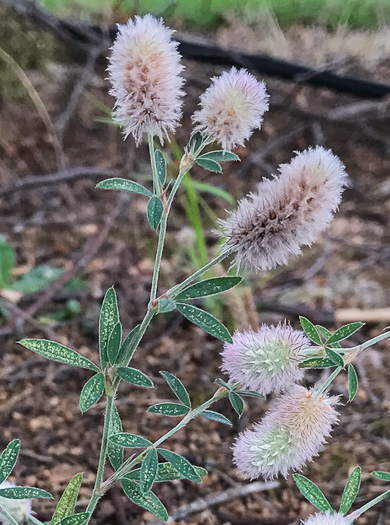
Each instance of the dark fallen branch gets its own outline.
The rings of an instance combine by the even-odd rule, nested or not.
[[[178,39],[180,52],[185,58],[217,65],[243,67],[262,74],[289,81],[328,89],[353,95],[362,98],[382,99],[390,95],[390,85],[365,80],[335,73],[330,70],[317,70],[306,65],[262,55],[254,55],[220,47],[208,41],[185,38]],[[61,19],[32,0],[0,0],[3,4],[28,17],[45,29],[53,32],[57,37],[80,50],[88,52],[92,46],[101,46],[105,39],[114,40],[117,31],[116,27],[109,29],[107,33],[98,27],[93,27],[84,23]]]
[[[12,184],[0,187],[0,198],[19,191],[35,188],[46,187],[74,181],[85,178],[102,176],[107,177],[121,177],[121,172],[111,169],[95,167],[75,167],[64,171],[52,174],[26,177]]]

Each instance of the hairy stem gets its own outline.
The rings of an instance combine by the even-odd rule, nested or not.
[[[93,491],[91,499],[87,507],[86,512],[89,512],[91,516],[93,512],[99,499],[99,490],[101,486],[103,478],[108,449],[108,441],[109,437],[110,427],[114,405],[114,395],[110,394],[112,395],[107,395],[106,412],[104,422],[103,433],[100,454],[98,467],[97,474]]]
[[[389,490],[384,493],[378,496],[366,504],[349,515],[348,518],[350,519],[351,523],[372,507],[386,498],[390,496],[390,490]]]
[[[149,151],[153,177],[153,188],[154,194],[159,194],[160,182],[158,178],[156,163],[155,156],[155,152],[153,135],[149,134],[148,135],[148,141]]]
[[[318,387],[313,391],[317,394],[321,394],[325,392],[325,391],[328,387],[339,374],[344,368],[340,366],[341,367],[337,367],[329,377],[321,386]]]

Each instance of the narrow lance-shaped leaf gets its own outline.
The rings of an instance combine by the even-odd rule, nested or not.
[[[161,184],[164,184],[166,180],[166,162],[164,157],[161,151],[157,149],[155,151],[155,156],[156,166],[158,178]]]
[[[339,512],[345,515],[348,512],[356,498],[359,491],[361,479],[361,469],[358,465],[351,474],[348,481],[343,493],[340,507]]]
[[[300,315],[299,319],[302,327],[307,336],[314,342],[319,345],[323,345],[320,337],[317,331],[315,326],[306,318]]]
[[[235,154],[234,153],[222,150],[216,150],[203,154],[197,158],[200,159],[208,159],[216,161],[239,161],[240,157]]]
[[[352,364],[348,364],[348,373],[349,395],[349,401],[352,402],[356,395],[358,387],[358,379],[355,368]]]
[[[146,375],[140,371],[136,369],[128,367],[118,367],[117,370],[119,377],[125,381],[131,384],[138,386],[150,388],[154,386],[152,380]]]
[[[150,491],[146,493],[142,492],[139,484],[134,481],[124,478],[121,483],[122,483],[122,487],[125,494],[133,503],[147,510],[155,515],[163,521],[167,521],[168,517],[168,514],[164,506],[158,498],[154,493]]]
[[[316,325],[316,328],[319,333],[322,334],[326,342],[332,335],[332,333],[326,328],[320,325]],[[341,345],[337,342],[327,345],[330,346],[333,348],[341,348]]]
[[[210,410],[204,410],[200,415],[206,418],[207,419],[214,421],[231,426],[232,424],[229,419],[225,417],[225,416],[217,412]]]
[[[168,462],[158,464],[157,476],[154,482],[159,482],[172,481],[174,480],[187,479],[175,469],[172,464]],[[140,473],[141,469],[140,468],[133,470],[123,478],[138,481],[140,480]],[[199,477],[203,477],[208,474],[207,470],[203,468],[198,466],[194,466],[194,468],[199,476]]]
[[[119,178],[110,178],[112,179],[107,179],[97,184],[97,189],[114,190],[122,190],[140,194],[151,197],[152,193],[148,189],[141,185],[133,181],[127,179]]]
[[[195,133],[191,135],[189,143],[189,148],[192,152],[196,152],[200,147],[202,143],[203,139],[203,137],[201,133],[199,132],[195,132]]]
[[[18,499],[16,500],[25,499],[39,499],[48,498],[53,499],[53,496],[48,492],[38,488],[32,487],[12,487],[0,489],[0,497],[11,499]]]
[[[73,514],[79,493],[82,481],[83,473],[77,473],[69,483],[63,493],[58,503],[51,521],[51,525],[56,525],[63,519]]]
[[[342,356],[333,350],[329,348],[326,348],[325,350],[328,358],[336,365],[343,368],[344,366],[344,361]]]
[[[232,406],[236,413],[240,416],[242,415],[244,409],[244,405],[242,400],[239,395],[232,391],[229,394],[229,399]]]
[[[375,477],[381,480],[386,481],[390,481],[390,472],[380,471],[373,471],[372,474]]]
[[[197,298],[209,296],[218,294],[230,289],[238,285],[242,281],[242,277],[235,276],[229,277],[220,277],[207,279],[203,281],[197,283],[189,287],[180,293],[176,297],[177,300],[184,300]]]
[[[149,412],[161,415],[170,416],[174,417],[184,415],[190,410],[187,406],[177,403],[162,402],[164,403],[159,403],[152,406],[148,409]]]
[[[24,339],[18,342],[26,348],[46,358],[60,363],[73,365],[74,366],[99,372],[99,368],[88,359],[77,352],[59,343],[50,340],[30,339]]]
[[[103,373],[98,373],[91,377],[84,386],[81,392],[80,397],[79,405],[81,413],[84,413],[90,409],[103,395],[105,386],[105,382]]]
[[[220,173],[222,172],[222,169],[220,165],[216,161],[209,159],[202,158],[198,158],[196,161],[197,164],[203,168],[213,172]]]
[[[112,365],[116,364],[121,344],[122,336],[122,326],[120,322],[118,322],[114,326],[107,343],[107,355],[109,363]]]
[[[148,220],[151,227],[156,230],[159,225],[160,224],[164,209],[162,201],[157,197],[153,196],[148,202],[147,215]]]
[[[99,329],[99,342],[101,365],[103,369],[108,365],[108,360],[107,347],[109,338],[114,327],[119,322],[119,314],[116,295],[114,288],[110,287],[106,293],[102,305],[100,314]]]
[[[335,365],[334,361],[328,357],[325,357],[321,358],[311,358],[306,360],[299,364],[299,368],[306,368],[321,369],[325,368],[334,367]]]
[[[142,448],[147,447],[153,445],[150,441],[140,436],[134,434],[122,432],[114,435],[111,435],[109,439],[112,442],[123,447],[134,448]]]
[[[241,396],[263,398],[264,400],[265,396],[255,391],[249,390],[235,390],[235,393]]]
[[[142,492],[148,492],[152,487],[157,475],[158,461],[158,457],[156,449],[152,448],[148,453],[142,463],[140,473],[140,487]]]
[[[12,471],[16,463],[19,454],[20,448],[20,440],[16,439],[9,443],[5,449],[2,453],[0,457],[0,484],[8,478]]]
[[[111,465],[116,470],[119,468],[123,461],[123,447],[114,443],[109,438],[108,447],[108,455]],[[120,416],[115,405],[113,408],[109,435],[110,437],[116,434],[122,433],[123,430],[121,421]]]
[[[364,326],[364,323],[359,322],[355,322],[346,325],[337,330],[334,333],[327,341],[326,344],[331,344],[345,339],[349,337],[363,326]]]
[[[190,408],[191,404],[190,398],[188,393],[182,382],[175,376],[169,372],[161,371],[160,373],[164,378],[173,392],[180,401],[186,406]]]
[[[188,460],[181,456],[169,450],[159,448],[158,451],[168,462],[172,464],[175,469],[187,479],[191,481],[199,482],[202,481],[200,477],[193,466]]]
[[[85,512],[83,513],[73,514],[67,517],[60,521],[58,525],[83,525],[87,523],[89,519],[90,515],[89,513]]]
[[[127,365],[128,363],[129,362],[124,362],[126,356],[128,355],[130,361],[134,352],[131,353],[133,354],[128,354],[135,338],[137,336],[140,325],[135,326],[123,341],[117,357],[117,363],[121,365]]]
[[[298,488],[305,498],[323,513],[328,512],[333,512],[332,508],[328,501],[320,489],[310,480],[304,476],[299,474],[294,474],[293,477],[296,483]]]
[[[225,342],[233,342],[230,334],[226,327],[217,319],[211,314],[192,305],[184,303],[177,303],[177,308],[180,312],[185,317],[190,321],[204,330],[204,331]]]

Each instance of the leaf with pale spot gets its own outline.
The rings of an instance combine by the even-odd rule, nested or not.
[[[117,434],[111,435],[109,439],[112,443],[116,444],[122,447],[133,448],[142,448],[147,447],[153,444],[147,439],[137,435],[129,433],[122,432]]]
[[[148,189],[137,183],[127,179],[119,178],[110,178],[112,179],[107,179],[97,184],[96,188],[100,189],[109,190],[118,190],[127,191],[151,197],[152,193]]]
[[[108,456],[111,464],[114,469],[118,470],[123,461],[123,447],[114,443],[109,438],[108,447]],[[116,434],[120,434],[123,430],[121,421],[120,416],[116,407],[114,405],[113,409],[109,435],[110,437]]]
[[[8,478],[12,471],[17,461],[21,445],[20,440],[16,439],[9,443],[5,449],[2,453],[0,457],[0,484]]]
[[[119,321],[119,314],[117,300],[115,291],[113,287],[110,287],[107,291],[103,300],[100,314],[99,327],[99,344],[101,364],[103,370],[108,364],[108,355],[107,351],[108,341],[114,327]]]
[[[53,499],[53,496],[48,492],[38,488],[32,487],[12,487],[0,489],[0,497],[11,499],[15,499],[19,500],[26,499],[39,499],[48,498]]]
[[[223,341],[231,343],[232,339],[230,334],[226,327],[217,319],[209,313],[192,305],[181,303],[177,303],[177,308],[183,316],[206,332]]]
[[[328,512],[333,512],[332,508],[328,501],[320,489],[310,480],[304,476],[299,474],[294,474],[293,477],[295,482],[298,488],[305,498],[323,513]]]
[[[352,402],[356,395],[358,387],[358,379],[356,371],[353,365],[350,363],[348,366],[348,373],[349,395],[349,401]]]
[[[122,482],[122,487],[125,494],[133,503],[147,510],[155,515],[164,521],[167,521],[168,517],[168,514],[164,506],[158,498],[154,493],[150,491],[146,493],[143,493],[140,488],[139,484],[134,481],[123,478],[121,484]]]
[[[205,418],[214,421],[225,424],[231,426],[232,424],[228,418],[227,418],[223,415],[217,412],[210,410],[204,410],[200,415]]]
[[[60,521],[74,513],[75,507],[79,493],[82,481],[83,473],[77,473],[69,483],[63,493],[58,503],[51,521],[51,525],[57,525]]]
[[[361,469],[358,465],[351,474],[348,481],[343,493],[340,507],[339,512],[345,515],[348,512],[355,500],[359,491],[361,479]]]
[[[218,294],[228,290],[238,285],[242,281],[242,277],[235,276],[229,277],[220,277],[207,279],[197,283],[187,288],[178,294],[176,297],[177,300],[185,300],[199,298]]]
[[[175,376],[169,372],[161,371],[159,372],[164,378],[173,392],[180,401],[186,406],[190,408],[191,404],[190,398],[188,393],[182,382]]]
[[[85,512],[86,513],[81,513],[75,514],[68,516],[59,522],[58,525],[83,525],[87,523],[90,517],[89,513]]]
[[[140,488],[142,492],[148,492],[152,487],[157,475],[158,463],[158,457],[156,449],[152,448],[148,453],[142,463],[140,471]]]
[[[182,404],[177,403],[163,402],[164,403],[159,403],[152,406],[148,409],[149,412],[161,415],[170,416],[172,417],[179,416],[186,414],[190,409],[186,406]]]
[[[175,469],[187,479],[191,480],[189,481],[202,482],[201,478],[197,472],[194,467],[188,460],[176,453],[169,450],[159,448],[158,451],[168,462],[172,464]]]
[[[104,376],[101,372],[91,377],[84,386],[81,392],[80,397],[79,405],[81,413],[84,413],[90,409],[102,396],[104,392],[105,384]]]
[[[157,476],[156,477],[155,482],[162,482],[178,480],[188,479],[177,471],[171,463],[167,462],[163,462],[158,464]],[[133,470],[124,477],[127,479],[138,481],[140,480],[140,468]],[[203,477],[208,474],[207,470],[203,468],[198,466],[194,466],[194,468],[199,476],[199,477]]]
[[[118,367],[117,371],[120,378],[130,384],[143,387],[152,388],[154,385],[151,379],[147,375],[140,371],[136,369],[129,367]]]

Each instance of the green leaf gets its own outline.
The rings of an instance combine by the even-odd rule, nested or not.
[[[4,288],[8,286],[10,282],[10,277],[11,271],[14,266],[15,262],[15,258],[14,251],[11,245],[6,242],[3,236],[0,236],[0,288]]]
[[[134,434],[122,432],[117,434],[110,436],[109,440],[113,443],[122,446],[120,447],[133,448],[142,448],[151,446],[153,444],[148,440],[140,436]]]
[[[52,267],[48,265],[39,265],[20,277],[17,281],[12,284],[12,289],[20,291],[23,293],[34,293],[45,289],[46,288],[63,274],[63,269]]]
[[[140,474],[140,488],[143,493],[148,492],[152,487],[157,475],[158,461],[158,457],[156,449],[153,448],[149,451],[141,465]]]
[[[172,311],[176,309],[176,304],[173,300],[165,298],[159,300],[158,305],[158,312],[161,313],[167,313]]]
[[[358,387],[358,378],[354,366],[350,363],[348,366],[348,373],[349,395],[349,401],[352,402],[356,395]]]
[[[186,459],[178,454],[169,450],[159,448],[158,451],[180,474],[191,481],[200,482],[202,481],[199,475],[192,464]]]
[[[206,418],[207,419],[221,423],[231,426],[232,424],[228,418],[227,418],[223,415],[217,412],[210,410],[204,410],[200,415]]]
[[[186,477],[181,474],[177,471],[172,464],[168,462],[158,464],[157,476],[154,482],[164,482],[169,481],[186,479]],[[126,479],[140,481],[140,473],[141,469],[139,468],[134,470],[133,470],[128,474],[123,477]],[[208,474],[207,470],[201,467],[193,466],[200,478]]]
[[[320,325],[316,325],[317,330],[322,334],[326,342],[332,335],[332,332],[331,332],[326,328]],[[327,346],[331,346],[333,348],[341,348],[341,345],[338,343],[333,343]]]
[[[191,182],[192,188],[200,192],[205,192],[225,200],[232,205],[235,204],[235,200],[233,196],[229,193],[221,188],[212,184],[207,183],[198,181],[192,181]]]
[[[335,366],[335,364],[333,360],[328,357],[325,357],[321,358],[311,358],[306,360],[299,364],[299,368],[307,368],[320,369],[327,368]]]
[[[117,359],[118,357],[122,339],[122,326],[120,322],[118,322],[114,326],[107,343],[107,356],[110,364],[113,365],[117,363]]]
[[[222,171],[222,167],[217,162],[213,160],[207,159],[198,158],[197,160],[196,158],[196,163],[203,168],[208,170],[212,172],[221,173]]]
[[[108,456],[111,464],[114,470],[118,470],[123,461],[123,447],[114,443],[109,439],[108,446]],[[110,427],[109,438],[115,434],[119,434],[123,432],[120,416],[116,407],[114,405],[112,413],[112,417]]]
[[[359,491],[361,479],[361,469],[358,465],[351,474],[349,478],[348,482],[343,492],[341,503],[339,511],[341,513],[344,515],[348,512],[355,500]]]
[[[104,392],[105,384],[104,374],[100,372],[91,377],[84,386],[81,391],[79,403],[80,411],[84,413],[90,409],[102,396]]]
[[[108,190],[122,190],[144,195],[151,197],[152,193],[148,189],[141,185],[135,182],[131,181],[127,179],[119,178],[110,178],[112,179],[107,179],[97,184],[96,188]]]
[[[128,367],[119,367],[117,370],[119,377],[128,383],[139,386],[149,388],[154,387],[154,384],[150,378],[146,375],[140,371],[136,369]]]
[[[167,521],[168,517],[168,514],[164,506],[155,494],[150,491],[146,493],[143,493],[140,488],[139,484],[131,480],[123,478],[121,482],[123,490],[126,496],[135,504],[147,510],[155,515],[164,521]]]
[[[223,380],[224,379],[218,378],[213,381],[220,386],[226,388],[228,390],[232,389],[231,388],[231,385],[230,385]]]
[[[100,371],[98,367],[88,359],[75,351],[59,343],[53,341],[37,339],[24,339],[18,342],[26,348],[48,359],[65,364],[68,364],[82,368],[92,370],[98,372]]]
[[[12,471],[16,463],[19,453],[21,444],[19,439],[15,439],[9,443],[5,449],[2,453],[0,457],[0,484],[8,478]]]
[[[156,148],[155,153],[155,159],[158,178],[161,184],[164,184],[166,180],[166,162],[162,152]]]
[[[323,344],[315,326],[306,318],[300,315],[299,319],[302,327],[307,336],[315,343],[321,346]]]
[[[201,133],[199,132],[195,132],[195,133],[191,135],[189,143],[189,148],[194,154],[200,148],[203,140],[203,137]]]
[[[135,327],[130,332],[122,343],[122,344],[117,357],[117,363],[122,365],[126,365],[129,363],[125,363],[123,362],[125,355],[126,355],[128,350],[131,346],[134,340],[138,333],[138,330],[140,326],[140,324]]]
[[[154,230],[158,229],[163,213],[164,209],[162,201],[158,197],[154,196],[148,201],[147,216],[149,223]]]
[[[186,406],[178,403],[162,402],[164,403],[159,403],[152,406],[148,409],[148,413],[149,412],[161,415],[170,416],[180,416],[186,414],[190,409]]]
[[[222,150],[216,150],[204,154],[200,156],[197,160],[202,159],[208,159],[216,161],[239,161],[240,157],[235,154],[234,153]]]
[[[232,391],[229,394],[229,399],[233,408],[238,415],[241,416],[243,412],[244,408],[244,405],[242,400],[239,395]]]
[[[39,499],[48,498],[53,499],[53,496],[48,492],[38,488],[30,487],[12,487],[0,489],[0,497],[11,499],[15,499],[19,500],[24,499]]]
[[[325,348],[325,352],[326,352],[328,358],[336,365],[343,368],[344,366],[344,361],[341,355],[329,348]]]
[[[343,340],[349,337],[363,326],[364,326],[364,323],[358,322],[353,322],[355,323],[350,323],[342,327],[334,332],[334,333],[326,342],[327,345],[330,344]]]
[[[51,521],[51,525],[56,525],[63,519],[73,514],[78,497],[83,477],[83,473],[77,473],[69,483],[63,493],[57,505],[53,516]]]
[[[230,334],[226,327],[217,319],[209,313],[192,305],[181,303],[177,303],[177,308],[183,316],[206,332],[223,341],[231,343],[232,339]]]
[[[107,347],[109,338],[114,327],[119,321],[119,314],[116,295],[114,288],[112,287],[107,290],[103,301],[100,314],[99,327],[99,344],[101,365],[103,369],[108,365],[108,360]]]
[[[372,474],[375,477],[381,480],[386,481],[390,481],[390,472],[380,471],[373,471]]]
[[[230,289],[238,285],[242,281],[242,277],[218,277],[216,278],[211,278],[197,283],[189,287],[180,293],[176,297],[177,300],[184,300],[197,298],[209,296],[218,294]]]
[[[90,515],[86,512],[82,513],[74,514],[66,517],[60,521],[58,525],[84,525],[88,520]]]
[[[183,404],[189,408],[191,407],[191,403],[190,398],[186,389],[181,381],[177,377],[170,373],[164,371],[160,371],[160,373],[164,378],[173,392],[176,396]]]
[[[253,397],[260,398],[265,398],[265,396],[255,391],[249,390],[235,390],[235,393],[241,396]]]
[[[320,489],[310,480],[304,476],[299,474],[293,474],[294,481],[296,482],[298,488],[305,498],[323,513],[329,512],[333,513],[333,510],[328,501]]]

